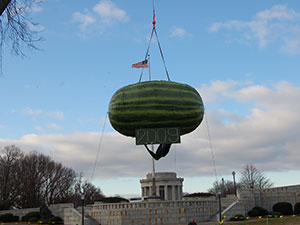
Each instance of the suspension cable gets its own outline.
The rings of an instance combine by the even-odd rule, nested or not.
[[[102,130],[102,131],[99,142],[96,156],[93,168],[91,179],[91,181],[93,180],[94,176],[97,163],[99,154],[102,144],[103,137],[106,123],[107,119],[108,112],[107,114],[106,112],[106,115]]]
[[[169,81],[170,81],[170,77],[167,69],[165,61],[162,50],[158,37],[157,32],[154,26],[154,29],[157,40],[160,52],[164,66],[165,70],[168,80]]]
[[[216,181],[218,182],[217,172],[215,163],[215,159],[213,151],[213,147],[211,138],[210,131],[208,123],[207,115],[204,111],[205,121],[206,119],[207,134],[208,132],[209,145],[211,153],[212,160],[214,169],[214,173]]]
[[[151,42],[152,40],[153,34],[154,32],[157,40],[157,41],[159,49],[164,66],[168,81],[170,81],[170,77],[167,69],[165,60],[161,46],[156,29],[156,21],[155,16],[156,18],[155,11],[154,0],[153,1],[153,17],[152,24],[153,26],[149,42],[147,50],[145,55],[145,59],[146,61],[149,51]],[[143,69],[139,78],[139,82],[141,82],[143,74],[144,69]]]

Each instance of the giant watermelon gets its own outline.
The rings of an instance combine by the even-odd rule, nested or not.
[[[183,135],[196,129],[203,119],[204,109],[202,100],[198,92],[192,87],[188,85],[169,81],[147,81],[126,86],[115,92],[111,99],[109,106],[109,117],[111,124],[115,130],[124,135],[134,137],[136,129],[147,128],[153,128],[176,127],[180,128],[180,135]]]

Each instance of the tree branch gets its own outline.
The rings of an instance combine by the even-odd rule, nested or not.
[[[1,16],[7,7],[8,5],[11,1],[12,0],[2,0],[2,2],[0,4],[0,16]]]

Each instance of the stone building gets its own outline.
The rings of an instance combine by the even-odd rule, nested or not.
[[[171,201],[182,200],[183,192],[183,178],[177,178],[176,173],[174,172],[156,172],[155,175],[155,185],[156,191],[155,189],[156,196],[160,196],[161,199]],[[142,198],[145,198],[149,196],[152,196],[153,190],[153,180],[152,173],[148,173],[146,176],[146,179],[142,179],[140,180],[141,186],[141,192]]]

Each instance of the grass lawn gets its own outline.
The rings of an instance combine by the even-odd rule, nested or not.
[[[282,218],[272,218],[267,220],[267,219],[250,220],[246,221],[230,222],[225,222],[224,225],[267,225],[265,224],[274,225],[300,225],[300,216],[294,216],[296,217],[290,216],[286,216]]]

